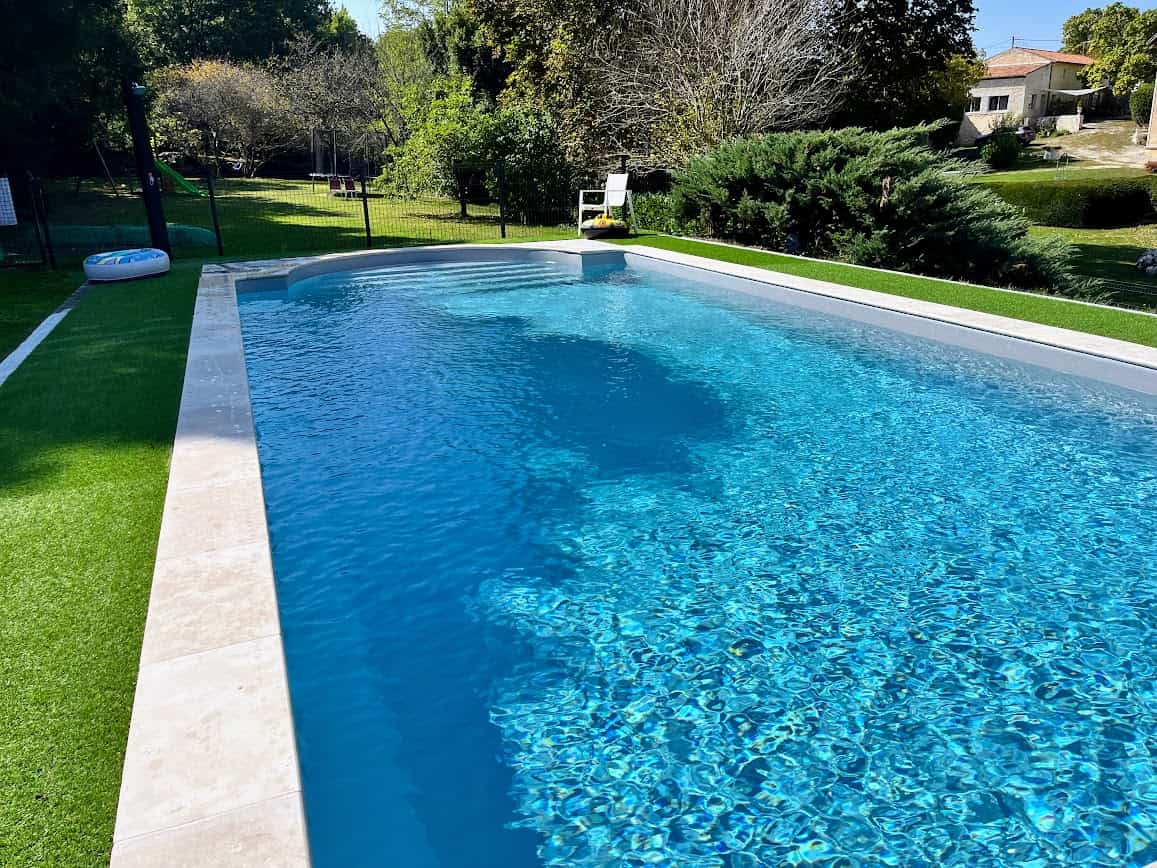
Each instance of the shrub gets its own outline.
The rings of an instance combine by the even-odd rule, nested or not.
[[[1154,85],[1150,83],[1143,83],[1137,87],[1129,97],[1129,108],[1132,119],[1140,126],[1147,126],[1150,122],[1150,118],[1154,93]]]
[[[1015,165],[1020,155],[1020,144],[1015,135],[1007,132],[1001,132],[994,135],[983,147],[980,154],[982,160],[990,167],[994,169],[1007,169]]]
[[[474,96],[465,78],[444,79],[441,91],[424,107],[419,123],[404,144],[388,149],[389,162],[375,185],[395,196],[416,197],[428,195],[451,196],[463,195],[469,202],[495,202],[499,193],[495,166],[500,159],[505,167],[507,218],[517,222],[530,222],[547,214],[555,216],[570,209],[575,175],[565,153],[558,125],[549,114],[539,110],[515,106],[497,107]]]
[[[672,195],[665,193],[643,193],[634,198],[636,218],[640,228],[655,232],[676,235],[703,235],[704,228],[702,221],[696,218],[685,218],[675,213]]]
[[[1022,213],[986,188],[944,171],[964,166],[919,144],[922,128],[878,133],[856,129],[780,133],[729,142],[692,161],[676,181],[673,191],[675,213],[685,219],[699,218],[715,236],[777,249],[929,275],[1032,288],[1061,287],[1069,280],[1069,247],[1061,241],[1029,238],[1029,223]]]
[[[1136,224],[1152,213],[1153,179],[1143,177],[1091,179],[1071,178],[1054,181],[1015,181],[990,184],[990,188],[1006,201],[1021,208],[1030,221],[1043,225],[1078,228],[1102,228]]]

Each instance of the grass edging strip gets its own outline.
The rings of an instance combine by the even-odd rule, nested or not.
[[[621,240],[616,243],[642,245],[864,289],[967,309],[1157,347],[1157,317],[1150,315],[1048,296],[993,288],[855,266],[842,263],[784,255],[756,249],[668,236],[642,236]]]
[[[59,306],[42,321],[29,335],[6,356],[0,358],[0,387],[11,376],[36,347],[40,345],[72,309],[77,305],[90,285],[85,283],[78,288]]]

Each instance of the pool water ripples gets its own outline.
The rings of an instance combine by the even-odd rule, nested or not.
[[[1143,865],[1157,858],[1157,420],[1152,403],[1124,391],[901,334],[719,291],[691,280],[630,269],[580,275],[547,262],[415,265],[312,278],[283,295],[241,295],[241,308],[315,865],[522,866],[642,865],[725,868],[786,865]]]

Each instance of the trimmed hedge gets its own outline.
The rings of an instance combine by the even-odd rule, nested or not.
[[[1043,225],[1076,228],[1104,228],[1137,224],[1154,212],[1152,198],[1154,178],[1140,177],[1091,179],[1071,178],[1055,181],[1008,181],[984,184],[1006,201],[1021,208],[1031,222]]]

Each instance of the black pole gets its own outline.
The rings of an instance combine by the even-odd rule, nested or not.
[[[206,170],[207,189],[211,214],[218,252],[218,256],[224,256],[222,235],[220,226],[212,167],[210,165]]]
[[[134,154],[143,197],[152,245],[166,252],[172,253],[162,205],[160,180],[151,148],[143,98],[145,87],[124,79],[123,90],[133,143]]]
[[[507,235],[506,230],[506,206],[504,160],[499,159],[496,164],[496,176],[498,192],[499,215],[500,221],[500,237],[505,239]]]
[[[366,241],[366,248],[373,248],[371,229],[370,217],[368,205],[368,199],[365,173],[363,169],[360,176],[361,199],[362,199]]]
[[[42,183],[38,177],[33,183],[31,191],[34,199],[34,207],[39,213],[42,223],[43,241],[47,254],[47,258],[50,269],[56,270],[56,262],[50,233],[46,202],[44,195]]]

